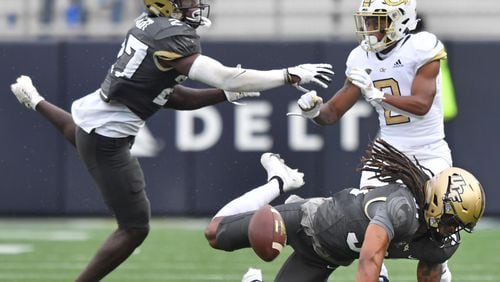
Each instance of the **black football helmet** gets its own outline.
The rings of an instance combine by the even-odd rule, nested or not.
[[[210,26],[211,23],[209,19],[210,7],[208,4],[203,3],[203,0],[143,0],[143,1],[148,12],[156,16],[161,16],[174,18],[187,23],[193,27],[196,28],[200,26]]]

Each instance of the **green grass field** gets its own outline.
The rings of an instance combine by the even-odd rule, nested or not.
[[[251,266],[263,269],[265,281],[272,281],[275,273],[290,251],[288,247],[273,263],[261,262],[250,249],[229,253],[212,250],[203,238],[203,230],[207,219],[170,219],[156,218],[152,223],[152,231],[144,244],[121,266],[104,281],[126,282],[133,281],[240,281],[243,273]],[[72,281],[93,254],[96,249],[115,226],[113,220],[103,219],[37,219],[0,219],[0,281],[8,282],[27,281],[47,282],[64,281]],[[500,281],[500,225],[498,220],[484,219],[474,234],[462,234],[463,244],[450,261],[454,281]],[[391,274],[391,281],[415,281],[416,262],[407,260],[387,260],[386,264]],[[338,269],[332,276],[330,281],[354,281],[355,262],[350,267]]]

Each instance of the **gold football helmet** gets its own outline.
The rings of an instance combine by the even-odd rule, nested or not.
[[[197,27],[203,25],[208,27],[211,23],[208,18],[209,17],[210,5],[202,3],[202,0],[144,0],[145,8],[146,6],[147,11],[154,15],[174,18],[183,21],[196,28]],[[206,9],[205,16],[204,14],[205,8]]]
[[[425,193],[426,199],[425,218],[429,227],[433,229],[438,229],[444,225],[453,225],[457,227],[456,231],[463,229],[468,232],[472,231],[476,224],[483,215],[485,207],[485,195],[482,187],[479,181],[470,173],[462,168],[452,167],[445,170],[428,181],[427,182]]]
[[[394,43],[416,28],[418,21],[416,15],[416,0],[362,0],[358,10],[354,15],[356,27],[356,34],[361,47],[366,51],[374,52],[378,52],[383,50]],[[380,32],[385,36],[380,41],[375,35]]]
[[[177,2],[179,2],[175,0],[144,0],[144,3],[148,11],[157,16],[173,17],[177,17],[175,15],[179,13]]]

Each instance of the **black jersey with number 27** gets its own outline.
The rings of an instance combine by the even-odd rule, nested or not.
[[[195,29],[183,22],[175,19],[164,17],[151,17],[144,15],[136,20],[134,26],[129,30],[118,54],[116,62],[112,65],[101,87],[101,96],[106,103],[115,101],[125,105],[142,119],[146,120],[163,106],[167,101],[172,88],[176,85],[184,81],[188,78],[174,69],[161,64],[160,61],[166,61],[173,60],[201,52],[200,39]]]

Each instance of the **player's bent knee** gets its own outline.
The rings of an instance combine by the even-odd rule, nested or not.
[[[150,229],[149,227],[142,227],[138,228],[128,228],[123,230],[132,241],[136,242],[137,245],[140,245],[145,240],[149,233]]]
[[[223,217],[219,217],[212,219],[205,229],[205,237],[212,248],[219,249],[217,246],[216,236],[217,234],[217,229],[219,225],[220,222],[222,221]]]

